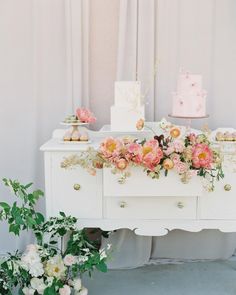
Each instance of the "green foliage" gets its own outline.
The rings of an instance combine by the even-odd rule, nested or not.
[[[32,192],[28,192],[30,187],[31,189],[32,183],[25,185],[20,184],[18,181],[4,178],[3,181],[4,183],[11,191],[16,197],[17,201],[14,202],[12,206],[4,202],[0,202],[0,208],[1,206],[0,215],[0,220],[6,220],[9,225],[9,232],[16,234],[14,235],[19,235],[20,231],[25,230],[32,229],[36,226],[42,224],[44,221],[44,216],[39,212],[35,211],[34,207],[39,198],[45,194],[40,190],[36,190]]]

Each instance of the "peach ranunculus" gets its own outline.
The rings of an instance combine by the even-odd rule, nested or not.
[[[213,162],[213,153],[212,151],[207,144],[202,143],[198,143],[200,144],[196,144],[193,148],[192,159],[193,166],[196,168],[205,168],[210,169]]]
[[[118,156],[120,152],[123,147],[123,143],[118,139],[117,139],[110,137],[108,138],[107,138],[101,143],[100,148],[100,152],[101,152],[103,157],[108,158],[116,157]]]
[[[164,160],[163,163],[163,168],[166,170],[171,170],[174,166],[174,162],[170,159],[168,158]]]
[[[122,159],[118,159],[115,163],[116,167],[120,170],[123,170],[127,168],[128,164],[128,163],[125,159],[121,158]]]
[[[154,139],[148,141],[143,145],[142,150],[142,162],[144,166],[151,170],[154,170],[155,168],[160,162],[163,156],[163,152],[159,145],[158,141]]]
[[[142,130],[144,127],[144,122],[145,124],[144,118],[143,120],[142,118],[138,120],[136,124],[137,131],[138,130]]]
[[[81,122],[86,123],[94,123],[96,121],[96,117],[94,115],[89,109],[83,108],[78,108],[76,111],[76,115]]]
[[[177,127],[173,127],[170,131],[170,135],[172,138],[176,138],[180,136],[181,132],[179,128]]]

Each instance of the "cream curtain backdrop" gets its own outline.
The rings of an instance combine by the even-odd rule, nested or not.
[[[15,178],[26,183],[32,181],[43,189],[43,158],[39,150],[40,145],[50,138],[53,130],[59,126],[58,122],[76,106],[83,104],[88,106],[88,1],[78,0],[0,0],[0,98],[1,102],[0,113],[0,123],[1,145],[0,161],[1,165],[0,172],[0,178],[7,177]],[[0,225],[0,254],[14,250],[18,247],[22,247],[29,241],[28,234],[17,239],[7,234],[7,228]],[[0,185],[0,200],[12,200],[7,190]],[[39,206],[44,210],[44,201]]]
[[[149,88],[146,98],[146,118],[158,120],[167,116],[171,108],[171,92],[176,89],[176,80],[180,67],[203,75],[204,88],[208,90],[208,110],[211,116],[209,122],[211,128],[222,126],[231,126],[236,127],[236,122],[234,110],[231,106],[234,99],[234,86],[236,82],[236,20],[235,16],[236,4],[235,0],[128,0],[120,0],[119,39],[117,73],[117,80],[133,80],[137,77],[143,85],[143,93]],[[223,234],[218,231],[206,230],[199,233],[189,233],[176,230],[163,237],[140,237],[127,230],[120,230],[111,237],[111,243],[119,241],[114,258],[110,264],[110,268],[124,268],[135,267],[149,262],[150,258],[156,259],[165,257],[188,259],[204,259],[227,258],[232,255],[236,244],[236,234]],[[154,80],[153,69],[157,61],[157,75]],[[198,128],[203,122],[193,125]]]

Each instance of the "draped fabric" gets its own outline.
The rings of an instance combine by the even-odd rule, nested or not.
[[[236,46],[235,13],[236,4],[234,0],[220,1],[216,0],[120,0],[119,39],[117,73],[117,80],[130,80],[137,79],[141,81],[145,98],[146,116],[147,120],[158,120],[167,116],[171,108],[171,94],[176,88],[176,81],[179,69],[183,68],[191,72],[203,74],[203,86],[208,92],[208,110],[211,116],[209,122],[211,129],[220,126],[231,126],[236,127],[235,117],[230,106],[234,99],[234,86],[236,82],[235,70],[236,66]],[[110,242],[117,244],[119,256],[110,263],[110,268],[135,267],[143,263],[148,263],[150,258],[156,259],[164,257],[190,259],[209,259],[226,258],[233,254],[236,243],[236,234],[223,234],[218,231],[208,230],[197,233],[190,233],[179,231],[174,231],[163,237],[139,237],[130,231],[120,230],[110,238]],[[132,256],[133,260],[126,260],[127,252],[129,248],[133,249]],[[198,127],[207,122],[196,122],[193,126]],[[155,66],[157,64],[157,72],[154,78]],[[149,93],[144,91],[149,87]],[[175,120],[178,123],[187,123]]]
[[[50,138],[53,131],[64,116],[72,111],[78,105],[88,105],[88,10],[89,0],[24,0],[18,1],[10,0],[1,0],[0,5],[0,99],[1,103],[0,112],[0,133],[1,137],[0,170],[0,178],[7,177],[15,178],[24,183],[33,182],[43,190],[43,155],[39,151],[40,145]],[[30,239],[29,235],[24,235],[18,239],[7,234],[7,227],[0,224],[0,236],[5,238],[0,240],[0,254],[5,253],[25,245]],[[12,197],[1,184],[0,189],[0,200],[12,201]],[[38,208],[44,210],[44,201],[42,201]]]

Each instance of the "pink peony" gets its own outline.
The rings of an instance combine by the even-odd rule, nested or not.
[[[180,153],[182,153],[184,149],[184,145],[183,141],[179,140],[175,140],[173,143],[173,147],[175,151],[175,152]]]
[[[78,108],[76,111],[76,115],[81,122],[86,123],[94,123],[96,121],[96,117],[94,115],[89,109],[83,108]]]
[[[144,166],[151,170],[154,170],[155,168],[160,162],[163,156],[163,152],[159,145],[158,141],[154,139],[153,139],[149,141],[148,141],[143,145],[142,150],[142,162]]]
[[[120,140],[110,137],[108,138],[107,138],[101,143],[100,147],[100,151],[105,158],[117,157],[120,153],[122,148],[124,147],[122,142]]]
[[[213,153],[212,151],[207,144],[202,143],[198,143],[200,144],[196,144],[193,148],[192,159],[193,166],[196,168],[205,168],[210,169],[213,162]]]

